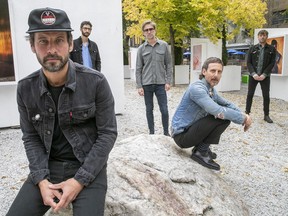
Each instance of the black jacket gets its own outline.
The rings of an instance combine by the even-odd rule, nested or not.
[[[101,60],[100,55],[97,44],[94,42],[88,39],[89,46],[88,44],[88,46],[91,58],[92,64],[92,68],[95,69],[100,72],[101,70]],[[74,40],[73,43],[73,50],[70,54],[70,56],[71,60],[80,64],[83,64],[82,53],[82,39],[80,36],[79,38]]]
[[[49,157],[51,149],[55,120],[56,110],[57,109],[59,125],[71,146],[76,157],[82,165],[73,177],[85,186],[89,185],[106,165],[109,154],[114,145],[117,135],[117,125],[114,110],[114,99],[111,90],[107,81],[103,74],[101,73],[73,62],[69,60],[69,68],[67,80],[59,97],[58,108],[55,104],[47,87],[47,81],[41,69],[22,79],[18,82],[17,97],[18,107],[20,114],[20,123],[23,134],[23,139],[26,152],[29,163],[30,172],[30,176],[34,184],[38,184],[42,179],[49,179],[50,174],[48,166]]]
[[[264,48],[264,60],[262,70],[260,74],[257,75],[259,75],[263,74],[265,77],[270,76],[272,69],[275,64],[276,54],[276,49],[272,46],[268,44],[266,44]],[[259,44],[256,44],[249,49],[247,61],[247,65],[250,75],[252,76],[256,74],[257,74],[257,68],[260,50],[259,48]]]

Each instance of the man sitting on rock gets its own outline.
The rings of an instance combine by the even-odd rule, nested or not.
[[[244,127],[244,131],[247,131],[252,122],[250,116],[240,111],[240,109],[230,102],[221,97],[214,88],[219,82],[221,78],[223,69],[223,63],[221,59],[214,57],[210,57],[203,64],[199,80],[191,84],[186,91],[172,119],[172,136],[177,145],[182,148],[189,148],[194,146],[191,157],[193,160],[210,169],[220,170],[220,166],[214,160],[217,156],[210,148],[210,144],[218,144],[221,135],[227,128],[231,121],[237,124],[242,124]]]
[[[69,58],[69,53],[73,47],[72,31],[70,21],[65,11],[52,8],[39,8],[31,11],[28,20],[29,29],[28,30],[31,49],[37,58],[41,68],[19,81],[17,88],[17,100],[20,117],[20,122],[26,154],[29,162],[29,175],[19,191],[6,216],[43,216],[51,207],[55,213],[65,208],[71,203],[73,207],[73,215],[89,216],[93,215],[104,216],[105,201],[107,189],[107,160],[117,137],[117,124],[114,109],[114,98],[108,82],[103,74],[94,70],[73,62]]]

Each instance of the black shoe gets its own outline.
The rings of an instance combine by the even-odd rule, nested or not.
[[[212,159],[216,159],[217,158],[217,154],[211,151],[210,147],[208,150],[208,153]]]
[[[210,148],[208,148],[208,153],[212,159],[216,159],[217,158],[217,154],[213,152],[212,152]],[[192,153],[198,149],[194,148],[193,148]],[[203,154],[203,153],[202,152],[202,154]]]
[[[270,115],[265,115],[264,117],[264,121],[268,122],[269,123],[273,123],[272,119],[268,116]]]
[[[172,136],[168,133],[170,132],[165,132],[164,135],[170,137]]]
[[[218,164],[214,161],[213,160],[208,153],[209,152],[207,152],[203,154],[202,152],[202,154],[197,150],[193,151],[193,152],[191,156],[192,159],[200,164],[205,167],[210,168],[208,169],[220,170],[220,165]]]

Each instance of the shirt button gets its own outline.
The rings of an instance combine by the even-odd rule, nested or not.
[[[49,130],[46,132],[49,136],[51,133],[51,131]]]
[[[47,110],[51,113],[54,111],[52,110],[54,109],[50,108]]]
[[[86,118],[88,115],[86,112],[83,116]]]

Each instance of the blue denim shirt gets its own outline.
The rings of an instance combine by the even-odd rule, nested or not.
[[[215,89],[213,89],[213,94],[210,98],[209,92],[210,86],[207,82],[205,78],[202,79],[190,84],[188,88],[184,94],[182,99],[172,119],[171,130],[172,128],[172,137],[183,132],[188,128],[194,123],[200,119],[210,114],[214,116],[220,118],[224,119],[229,120],[235,123],[240,124],[244,123],[245,117],[242,113],[239,108],[232,103],[226,100],[219,95]]]
[[[117,136],[117,130],[116,119],[114,109],[114,99],[107,81],[103,74],[100,73],[69,60],[69,67],[67,81],[59,97],[58,106],[56,108],[50,93],[47,88],[47,82],[43,72],[41,69],[31,74],[25,78],[19,81],[17,91],[17,99],[20,116],[20,124],[23,135],[24,146],[29,163],[30,175],[34,184],[38,184],[42,179],[49,179],[49,174],[48,162],[52,141],[55,118],[55,110],[58,110],[59,125],[62,130],[64,135],[72,147],[75,155],[82,165],[77,172],[74,177],[77,181],[86,186],[94,180],[97,175],[107,163],[108,156],[113,146]]]

